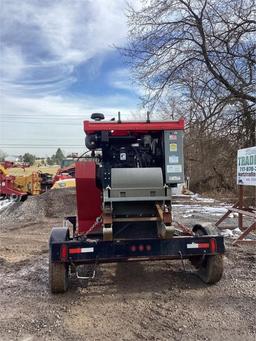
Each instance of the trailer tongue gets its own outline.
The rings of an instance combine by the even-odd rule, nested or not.
[[[172,259],[189,259],[195,267],[195,271],[203,281],[210,284],[219,281],[223,272],[223,262],[224,244],[223,237],[218,236],[216,232],[196,224],[192,231],[180,224],[175,224],[172,220],[171,197],[171,189],[184,181],[183,150],[183,139],[184,121],[158,122],[126,122],[116,121],[105,122],[103,114],[92,114],[93,121],[84,121],[84,128],[86,135],[86,146],[92,153],[93,161],[77,162],[76,168],[77,217],[67,217],[73,226],[71,230],[67,227],[53,228],[50,239],[49,280],[51,291],[55,293],[67,291],[71,268],[78,270],[84,264],[95,264],[112,262]],[[99,155],[95,157],[96,151],[100,151]]]

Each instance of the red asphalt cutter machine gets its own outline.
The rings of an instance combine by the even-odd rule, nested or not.
[[[184,182],[183,139],[184,127],[184,120],[173,121],[153,122],[148,119],[143,122],[121,122],[119,113],[118,120],[105,121],[103,114],[92,114],[90,121],[84,121],[84,130],[86,134],[85,144],[92,159],[76,162],[77,217],[66,217],[73,224],[67,223],[62,227],[52,228],[49,245],[50,254],[49,263],[49,281],[51,291],[55,293],[66,291],[69,285],[69,279],[73,272],[79,277],[88,278],[81,275],[83,267],[110,262],[144,261],[149,260],[189,259],[194,266],[196,274],[206,283],[211,284],[219,281],[223,272],[224,239],[215,232],[198,224],[190,229],[181,224],[175,224],[172,219],[171,194],[172,187]]]

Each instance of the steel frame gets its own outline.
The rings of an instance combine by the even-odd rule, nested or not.
[[[215,224],[215,226],[220,228],[222,228],[218,226],[233,212],[238,213],[238,225],[242,233],[233,243],[233,245],[237,245],[240,243],[255,243],[256,245],[256,239],[254,240],[244,240],[244,238],[249,235],[248,234],[254,230],[256,230],[256,210],[255,208],[247,207],[244,206],[244,187],[243,185],[239,185],[239,199],[231,208],[227,209],[227,211]],[[244,227],[243,222],[243,216],[246,216],[254,219],[254,222],[248,227]]]
[[[126,240],[120,240],[106,241],[93,239],[82,240],[76,239],[50,242],[50,246],[52,258],[51,262],[63,262],[77,265],[81,264],[119,262],[155,260],[168,259],[186,259],[194,256],[209,255],[223,254],[225,249],[223,236],[202,236],[198,237],[192,236],[176,236],[169,239],[148,239]],[[62,247],[66,248],[64,260],[62,256]],[[77,249],[85,250],[80,253],[75,253],[71,250],[79,250]],[[202,245],[202,248],[198,248],[197,245]]]

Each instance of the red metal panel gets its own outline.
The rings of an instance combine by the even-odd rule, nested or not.
[[[94,223],[97,217],[101,216],[101,192],[96,186],[96,166],[95,162],[76,162],[76,190],[77,202],[78,224],[78,233],[86,233],[91,227]]]
[[[175,130],[184,130],[184,119],[180,119],[179,121],[175,121],[149,122],[151,123],[143,122],[124,122],[120,123],[114,122],[98,122],[84,121],[84,131],[89,134],[93,133],[97,131],[131,131],[142,132],[147,133],[148,131],[152,131]]]
[[[15,188],[15,177],[10,175],[6,176],[0,173],[0,195],[16,195],[20,197],[28,195],[27,194],[27,193],[19,191],[19,190]]]

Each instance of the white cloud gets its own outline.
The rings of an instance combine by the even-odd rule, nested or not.
[[[136,107],[131,103],[125,108],[124,106],[118,107],[117,103],[126,102],[127,98],[119,95],[106,97],[102,96],[100,98],[89,96],[84,97],[79,99],[70,97],[66,98],[63,96],[48,96],[39,98],[25,97],[17,97],[15,102],[12,96],[3,95],[0,102],[1,110],[3,119],[9,118],[5,115],[6,111],[10,113],[9,117],[18,116],[22,119],[27,116],[37,120],[46,120],[48,115],[49,121],[52,116],[61,118],[61,123],[65,120],[79,119],[82,120],[89,117],[93,111],[99,111],[105,113],[107,118],[111,118],[117,111],[121,110],[126,115],[130,114]],[[94,105],[98,100],[99,105]]]
[[[82,99],[75,96],[67,98],[65,90],[76,81],[76,70],[79,65],[90,60],[91,74],[97,74],[105,55],[112,50],[114,45],[121,45],[125,43],[127,38],[127,25],[124,10],[126,6],[126,0],[30,0],[24,1],[16,0],[1,0],[0,23],[1,21],[0,40],[0,132],[1,137],[0,144],[17,141],[21,144],[26,142],[32,145],[39,139],[49,139],[63,141],[73,138],[82,147],[84,135],[81,122],[94,111],[105,112],[107,118],[111,118],[119,109],[125,117],[136,112],[136,105],[127,97],[118,95],[109,97],[86,97]],[[127,69],[118,69],[112,76],[108,83],[117,89],[131,90]],[[42,147],[39,154],[44,155],[52,151]],[[19,147],[16,152],[22,152]],[[132,0],[136,4],[139,0]]]
[[[3,79],[7,79],[10,81],[14,81],[20,76],[23,74],[25,66],[25,61],[21,52],[19,48],[17,47],[7,47],[3,46],[1,50],[0,57],[0,78]]]
[[[130,77],[130,73],[129,69],[124,68],[120,68],[113,71],[111,71],[108,77],[109,84],[113,87],[119,89],[127,90],[131,91],[133,88],[133,83]]]
[[[53,90],[53,79],[58,71],[58,78],[55,92],[59,91],[58,80],[69,79],[67,83],[74,82],[73,71],[76,66],[98,55],[103,54],[113,49],[113,44],[122,45],[127,37],[127,26],[124,11],[126,4],[126,0],[62,0],[42,1],[36,0],[16,1],[2,0],[0,18],[2,28],[0,33],[2,62],[0,66],[3,82],[14,82],[23,86],[23,90],[27,91],[27,83],[23,81],[22,75],[30,83],[29,92],[36,78],[35,91],[40,92],[40,80],[44,83],[51,82],[50,92]]]
[[[76,98],[60,96],[47,96],[39,98],[25,97],[14,97],[7,95],[2,95],[0,102],[0,108],[2,115],[0,119],[0,149],[13,154],[22,154],[27,151],[35,153],[40,156],[51,155],[54,148],[64,146],[63,149],[67,152],[75,151],[80,152],[84,151],[84,140],[83,121],[89,118],[92,112],[101,112],[105,114],[106,120],[117,116],[117,111],[120,111],[123,118],[126,119],[132,118],[137,110],[136,106],[132,103],[127,104],[127,98],[118,95],[109,97],[102,96],[99,98],[94,97]],[[34,145],[42,145],[42,147],[34,149]],[[46,147],[50,144],[56,147]],[[125,104],[119,105],[123,102]]]
[[[123,90],[127,90],[137,94],[138,95],[143,95],[145,92],[139,85],[134,82],[131,76],[131,72],[130,69],[126,68],[119,68],[115,70],[110,72],[108,76],[108,81],[110,85],[114,88]]]

